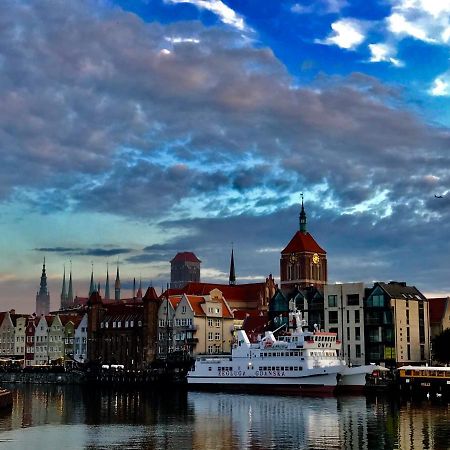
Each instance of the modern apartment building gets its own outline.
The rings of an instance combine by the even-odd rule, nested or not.
[[[335,332],[342,344],[341,354],[348,364],[357,365],[365,365],[364,313],[364,283],[358,283],[326,284],[324,287],[324,326],[326,331]]]

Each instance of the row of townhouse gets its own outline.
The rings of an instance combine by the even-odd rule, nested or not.
[[[58,359],[73,359],[78,362],[86,361],[87,354],[87,313],[82,316],[78,315],[58,314],[42,316],[16,314],[14,310],[0,313],[0,357],[4,359],[14,359],[22,362],[26,366],[47,364]]]

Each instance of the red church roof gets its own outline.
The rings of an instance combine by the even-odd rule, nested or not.
[[[258,300],[265,287],[265,283],[253,283],[234,285],[196,282],[190,282],[180,289],[169,289],[168,291],[169,295],[179,295],[183,294],[192,295],[198,295],[200,296],[207,295],[214,289],[219,289],[227,301],[253,302]],[[162,295],[167,295],[167,290],[166,292]]]
[[[200,263],[201,262],[196,256],[193,252],[180,252],[170,261],[171,263],[176,262],[187,262],[185,261],[192,262],[196,262]]]
[[[315,240],[310,234],[309,232],[304,233],[298,230],[287,246],[282,250],[281,254],[301,252],[309,252],[321,254],[326,254],[326,251],[319,246]]]

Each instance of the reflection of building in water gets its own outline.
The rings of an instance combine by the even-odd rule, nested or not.
[[[448,421],[448,407],[440,405],[422,404],[419,407],[417,404],[407,403],[400,408],[399,415],[399,426],[398,447],[403,450],[416,449],[449,449]]]
[[[338,419],[339,441],[341,445],[341,448],[360,450],[374,448],[369,446],[367,433],[369,417],[368,410],[366,404],[366,398],[361,396],[356,397],[344,397],[338,399],[337,413]]]

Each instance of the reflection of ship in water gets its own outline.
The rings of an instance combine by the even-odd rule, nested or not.
[[[320,398],[234,395],[230,394],[214,394],[190,392],[189,401],[195,411],[195,429],[193,439],[194,447],[200,447],[203,442],[206,448],[214,448],[214,442],[220,441],[228,448],[240,448],[263,449],[270,447],[269,443],[276,443],[276,448],[291,448],[295,442],[295,448],[338,449],[369,449],[377,447],[369,445],[374,442],[368,431],[368,424],[375,411],[367,405],[366,397]]]

